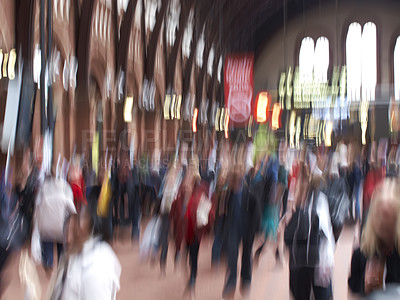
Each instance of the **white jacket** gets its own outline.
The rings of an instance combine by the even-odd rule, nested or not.
[[[316,286],[328,287],[331,281],[334,264],[335,243],[329,210],[329,206],[327,197],[320,191],[316,208],[319,219],[319,223],[320,231],[322,231],[323,235],[321,238],[319,248],[319,263],[315,270],[314,278]]]
[[[69,263],[61,300],[115,300],[117,292],[120,286],[121,265],[116,255],[110,246],[106,243],[99,240],[99,238],[92,238],[84,244],[82,252],[71,257]]]
[[[40,239],[43,241],[52,241],[63,242],[64,234],[64,221],[68,215],[76,213],[76,211],[73,200],[73,194],[69,184],[63,179],[48,178],[43,183],[37,195],[34,221],[40,234]]]

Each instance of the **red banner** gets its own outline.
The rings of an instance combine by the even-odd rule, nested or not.
[[[248,120],[251,114],[252,101],[253,97],[253,77],[254,53],[245,53],[241,54],[228,54],[225,60],[224,77],[224,87],[226,107],[229,112],[230,120],[236,124],[245,124]]]

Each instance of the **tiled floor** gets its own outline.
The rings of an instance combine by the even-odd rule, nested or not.
[[[121,288],[116,299],[122,300],[139,299],[143,300],[162,299],[184,299],[184,292],[187,280],[187,276],[182,267],[175,271],[173,261],[173,247],[170,248],[165,278],[160,275],[158,264],[151,266],[146,262],[140,262],[138,258],[138,245],[132,245],[129,240],[119,237],[119,241],[114,246],[122,265]],[[288,267],[286,262],[278,266],[275,262],[274,251],[272,245],[268,245],[260,258],[259,265],[254,267],[252,288],[248,298],[253,300],[264,299],[289,299]],[[225,268],[221,266],[220,270],[212,270],[210,266],[211,248],[212,244],[209,239],[203,239],[199,256],[198,279],[196,289],[196,299],[221,299],[221,295],[225,276]],[[336,262],[334,272],[334,299],[354,299],[348,296],[347,281],[348,273],[354,236],[354,229],[348,226],[343,232],[338,244],[336,252]],[[8,286],[2,298],[4,300],[24,299],[24,292],[21,288],[18,275],[19,255],[15,255],[11,260],[7,272],[6,280],[8,281]],[[48,281],[42,268],[38,267],[39,276],[42,283],[43,293],[42,299],[46,299],[46,292]],[[243,299],[238,290],[234,299]],[[255,246],[259,245],[260,241],[256,241]]]

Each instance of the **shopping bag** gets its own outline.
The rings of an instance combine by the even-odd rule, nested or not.
[[[144,260],[145,259],[151,254],[151,251],[157,248],[159,237],[159,231],[161,222],[160,221],[158,216],[154,216],[149,222],[144,232],[141,243],[140,244],[139,255],[140,259]]]
[[[35,224],[32,234],[31,243],[31,251],[32,257],[35,262],[39,264],[41,262],[42,258],[41,240],[38,226]]]
[[[200,228],[208,225],[209,214],[211,210],[212,204],[209,198],[203,193],[200,199],[196,213],[196,224],[198,228]]]

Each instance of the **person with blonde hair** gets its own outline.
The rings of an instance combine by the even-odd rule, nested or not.
[[[398,181],[392,178],[386,178],[382,183],[378,185],[373,193],[369,213],[362,236],[361,243],[361,249],[357,249],[353,254],[351,265],[351,273],[348,284],[353,293],[368,294],[376,290],[384,290],[387,283],[400,283],[400,257],[399,253],[400,247],[400,200],[397,198],[400,193],[400,185]]]

